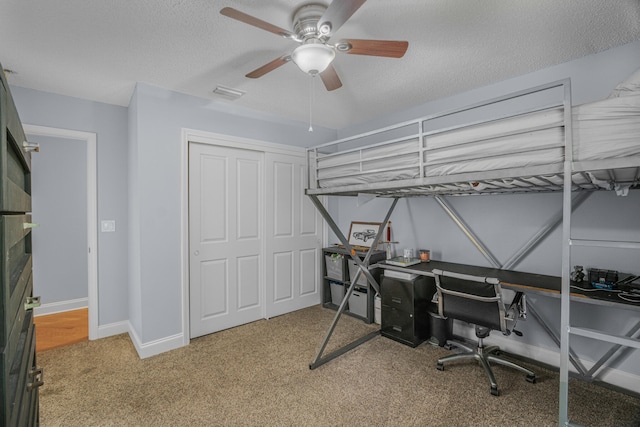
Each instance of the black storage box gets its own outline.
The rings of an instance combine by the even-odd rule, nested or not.
[[[589,269],[589,280],[592,286],[596,288],[603,289],[613,289],[614,285],[618,280],[618,271],[595,269]]]

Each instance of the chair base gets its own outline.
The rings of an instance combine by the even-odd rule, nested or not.
[[[512,362],[499,357],[493,354],[499,351],[499,347],[495,346],[484,348],[480,338],[477,349],[474,350],[464,344],[454,343],[468,352],[447,356],[439,359],[436,366],[438,370],[444,370],[444,363],[454,361],[474,359],[483,367],[489,379],[491,395],[498,396],[499,392],[496,380],[490,365],[490,363],[498,364],[512,368],[527,374],[526,381],[532,383],[536,383],[535,373],[532,371]]]

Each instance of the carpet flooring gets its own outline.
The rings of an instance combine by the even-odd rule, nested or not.
[[[38,364],[44,368],[45,385],[40,389],[40,418],[42,427],[65,426],[443,426],[558,426],[558,373],[531,365],[537,376],[536,385],[526,382],[523,374],[499,366],[494,369],[501,395],[492,396],[483,370],[475,363],[452,364],[443,371],[435,369],[436,360],[450,351],[427,343],[412,348],[380,336],[313,370],[308,368],[336,312],[315,306],[268,320],[263,320],[192,340],[189,346],[140,360],[127,334],[82,343],[38,353]],[[592,384],[571,380],[569,411],[572,422],[586,426],[640,426],[640,399]],[[337,348],[375,329],[376,327],[343,315],[326,351]]]

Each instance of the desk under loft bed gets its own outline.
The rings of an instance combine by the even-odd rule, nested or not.
[[[640,348],[640,340],[627,336],[616,336],[589,329],[569,326],[571,250],[573,246],[609,247],[635,250],[640,249],[640,242],[593,241],[572,239],[570,234],[572,209],[593,191],[608,190],[623,196],[631,189],[640,188],[640,70],[627,81],[618,86],[610,98],[572,107],[570,79],[562,80],[481,102],[467,107],[432,115],[313,147],[307,150],[308,172],[307,194],[343,245],[350,251],[349,243],[319,199],[323,196],[362,196],[391,198],[391,204],[382,224],[387,223],[399,199],[405,197],[434,197],[495,268],[509,268],[534,245],[539,238],[551,229],[552,223],[511,259],[510,265],[499,266],[474,235],[448,206],[443,196],[455,196],[518,193],[563,192],[563,210],[557,221],[562,223],[562,254],[560,396],[559,420],[562,425],[568,423],[569,338],[572,334],[636,349]],[[310,365],[311,370],[377,335],[372,333],[326,356],[322,354],[352,291],[352,285],[347,291],[315,359]],[[357,256],[355,262],[377,293],[380,287]],[[379,242],[384,227],[380,227],[372,248]]]

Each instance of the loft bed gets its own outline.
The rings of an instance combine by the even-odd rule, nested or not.
[[[433,196],[442,204],[440,196],[544,192],[563,192],[562,227],[563,231],[561,308],[560,423],[568,424],[568,397],[569,335],[578,335],[640,350],[640,340],[623,336],[610,336],[593,330],[569,326],[570,260],[572,246],[598,246],[640,249],[640,242],[582,241],[570,239],[572,203],[581,203],[580,198],[572,199],[572,192],[583,191],[612,190],[623,197],[631,189],[640,188],[640,69],[618,86],[607,99],[575,106],[571,102],[571,81],[567,79],[502,96],[462,108],[435,114],[309,148],[307,152],[308,177],[306,193],[347,250],[352,252],[348,241],[319,199],[321,195],[387,197],[393,199],[382,225],[387,223],[400,197]],[[373,332],[323,357],[323,353],[353,289],[353,285],[348,289],[314,361],[309,365],[312,370],[372,338],[380,332]],[[378,284],[365,267],[369,260],[368,253],[364,260],[351,256],[359,268],[351,283],[357,283],[360,274],[364,274],[376,292],[380,290]],[[380,227],[371,248],[379,242],[384,227]],[[474,236],[463,229],[472,241]]]
[[[572,108],[569,79],[508,95],[460,109],[441,113],[313,147],[307,150],[309,173],[307,195],[356,195],[360,193],[371,193],[378,196],[397,197],[434,195],[454,195],[562,191],[565,159],[571,162],[572,190],[615,190],[621,194],[640,183],[640,81],[636,90],[621,91],[622,95]],[[494,111],[508,111],[495,117],[483,118]],[[526,106],[532,102],[543,101],[542,106]],[[467,117],[473,117],[471,121],[459,123]]]

